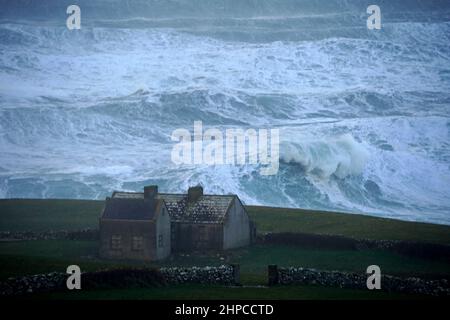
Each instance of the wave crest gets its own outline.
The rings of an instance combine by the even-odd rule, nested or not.
[[[351,175],[357,175],[362,173],[369,157],[369,153],[363,144],[356,141],[352,135],[345,134],[338,137],[327,140],[321,140],[294,142],[283,142],[280,148],[281,152],[281,161],[287,163],[300,165],[304,169],[307,174],[312,174],[324,178],[329,178],[333,176],[340,178],[344,178]]]

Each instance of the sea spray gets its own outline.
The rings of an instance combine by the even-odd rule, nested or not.
[[[450,2],[393,0],[379,2],[383,17],[382,30],[367,30],[366,1],[233,0],[225,8],[222,1],[152,1],[128,3],[113,0],[107,7],[102,1],[79,0],[83,13],[81,30],[67,30],[65,23],[66,4],[59,1],[1,1],[0,45],[0,197],[65,198],[102,199],[114,190],[136,191],[149,184],[157,184],[168,192],[181,193],[190,185],[201,183],[209,193],[235,193],[248,204],[350,211],[397,218],[450,224],[450,136],[449,126]],[[278,128],[283,141],[279,171],[273,176],[260,175],[260,165],[224,166],[175,166],[170,160],[173,143],[170,139],[172,130],[189,127],[198,120],[223,132],[228,128]]]
[[[300,165],[307,174],[312,174],[327,179],[334,175],[339,178],[344,178],[351,175],[361,174],[369,157],[369,153],[362,143],[358,143],[351,134],[345,134],[340,136],[327,139],[306,140],[295,142],[283,142],[280,147],[281,151],[281,160],[287,163],[296,164]]]

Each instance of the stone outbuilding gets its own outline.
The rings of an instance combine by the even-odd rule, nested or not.
[[[186,252],[212,250],[225,250],[249,245],[256,236],[255,228],[238,196],[234,195],[209,195],[203,193],[203,188],[199,186],[189,188],[187,194],[180,194],[158,193],[157,186],[144,187],[144,193],[114,192],[111,198],[107,200],[106,207],[100,222],[101,252],[103,257],[130,258],[139,258],[139,254],[129,249],[132,244],[132,237],[140,236],[132,234],[139,234],[145,239],[148,246],[155,246],[140,256],[149,260],[159,259],[168,255],[166,245],[170,245],[170,252]],[[111,238],[115,235],[127,240],[122,243],[127,249],[122,249],[122,257],[110,247],[116,242]],[[152,199],[155,204],[154,211],[148,209],[145,199]],[[142,221],[146,221],[153,227],[142,227]],[[164,246],[160,248],[158,239],[162,236]],[[135,214],[136,210],[144,214]],[[124,218],[118,220],[116,215]]]
[[[209,195],[203,194],[203,187],[190,187],[187,194],[160,194],[159,197],[165,201],[171,219],[172,249],[173,252],[184,251],[207,250],[225,250],[249,245],[252,241],[252,235],[254,232],[254,228],[248,214],[237,195]]]
[[[150,260],[158,260],[163,259],[170,255],[171,249],[170,217],[164,201],[157,197],[157,187],[144,187],[144,193],[134,197],[130,195],[126,198],[116,197],[114,192],[111,198],[107,198],[103,212],[99,222],[100,238],[100,256],[104,258],[117,259]]]

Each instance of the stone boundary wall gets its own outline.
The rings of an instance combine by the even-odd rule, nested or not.
[[[441,244],[418,242],[390,240],[357,239],[343,236],[301,233],[271,233],[261,234],[257,236],[257,243],[264,244],[280,244],[291,245],[308,248],[319,249],[344,250],[356,250],[375,249],[386,250],[410,256],[427,259],[434,259],[450,261],[450,246]],[[20,231],[16,232],[4,231],[0,231],[0,241],[35,240],[85,240],[94,241],[99,240],[99,230],[87,228],[78,230],[66,230],[34,232],[30,231]]]
[[[56,272],[52,272],[52,273],[24,276],[13,278],[9,278],[6,280],[0,282],[0,296],[17,296],[26,294],[48,292],[56,291],[60,291],[66,288],[66,280],[69,275],[64,273]]]
[[[239,285],[239,265],[223,265],[216,267],[174,267],[155,269],[118,269],[93,272],[86,272],[81,274],[81,290],[90,290],[100,288],[119,288],[142,287],[151,287],[185,283],[208,284],[233,285]],[[51,273],[25,276],[8,279],[0,282],[0,296],[17,296],[26,294],[50,292],[63,291],[68,291],[66,284],[69,274],[58,272]]]
[[[99,230],[95,229],[85,228],[87,229],[73,230],[56,230],[58,231],[51,230],[39,232],[27,231],[17,231],[13,232],[9,231],[0,231],[0,240],[4,241],[27,240],[91,240],[91,241],[99,239]]]
[[[167,283],[172,284],[190,283],[211,284],[234,285],[240,285],[240,274],[239,265],[223,265],[216,267],[191,267],[187,268],[181,267],[170,267],[160,268],[159,270],[165,279]]]
[[[348,273],[336,271],[323,271],[312,269],[297,267],[279,267],[271,264],[268,268],[269,285],[288,285],[292,284],[309,285],[313,285],[353,289],[363,289],[368,290],[366,283],[368,275],[364,274]],[[417,278],[403,278],[387,275],[381,275],[381,290],[388,292],[408,293],[437,296],[450,296],[450,284],[447,279],[435,280],[428,280]]]
[[[427,259],[445,260],[450,261],[450,246],[441,244],[409,241],[388,240],[358,239],[335,235],[310,234],[306,233],[287,233],[267,233],[259,236],[258,242],[262,244],[282,244],[317,249],[346,250],[358,250],[373,249],[386,250],[410,256]]]

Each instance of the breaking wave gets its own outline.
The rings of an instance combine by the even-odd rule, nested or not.
[[[306,174],[313,174],[323,178],[329,178],[333,175],[339,178],[343,178],[353,175],[359,175],[363,173],[366,164],[369,157],[368,151],[349,134],[346,134],[328,141],[321,140],[315,141],[307,141],[295,143],[286,143],[281,145],[280,148],[282,151],[281,160],[287,163],[296,164],[300,165]]]
[[[378,32],[369,32],[365,25],[367,1],[236,0],[232,1],[108,1],[77,1],[82,8],[82,29],[75,32],[68,31],[57,12],[66,12],[62,1],[27,1],[0,1],[0,197],[63,198],[101,199],[114,190],[140,190],[146,184],[155,183],[167,192],[179,192],[194,184],[201,183],[209,193],[237,193],[246,203],[350,211],[397,218],[450,224],[450,67],[450,5],[444,1],[379,1],[383,11],[383,28]],[[260,176],[258,166],[175,166],[170,160],[172,130],[180,128],[191,130],[195,120],[201,120],[206,127],[280,128],[280,169],[276,176]]]

